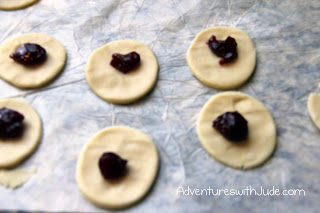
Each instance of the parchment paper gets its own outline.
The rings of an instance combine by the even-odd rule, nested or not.
[[[11,11],[0,11],[0,43],[21,33],[35,32],[46,33],[58,39],[66,48],[68,56],[66,67],[59,77],[43,88],[32,90],[20,90],[0,79],[0,98],[20,98],[31,104],[39,113],[42,119],[44,133],[39,147],[31,157],[17,168],[37,167],[37,171],[26,184],[15,190],[0,187],[0,210],[95,212],[108,211],[96,207],[84,198],[78,189],[75,179],[77,157],[84,144],[97,132],[105,127],[115,125],[127,125],[138,129],[152,137],[159,151],[161,162],[159,173],[154,186],[144,200],[123,212],[303,212],[319,212],[320,202],[320,132],[312,122],[308,114],[306,102],[309,94],[318,91],[317,87],[320,82],[320,23],[320,2],[316,0],[284,0],[280,1],[264,0],[160,0],[41,0],[36,4],[23,10]],[[235,26],[243,29],[253,38],[257,52],[257,64],[255,72],[250,80],[238,90],[253,96],[262,102],[271,113],[277,126],[277,147],[271,159],[267,163],[256,169],[247,171],[235,170],[217,162],[204,151],[197,138],[195,125],[198,114],[205,102],[213,95],[222,92],[203,85],[192,75],[186,63],[185,54],[189,45],[198,32],[206,28],[219,25]],[[97,97],[90,89],[85,78],[84,67],[91,52],[100,46],[118,39],[132,39],[145,43],[154,51],[160,66],[158,80],[154,90],[138,102],[128,105],[117,105],[106,102]],[[188,186],[193,189],[242,189],[248,186],[255,188],[303,189],[306,196],[208,196],[184,195],[176,192],[180,186],[187,190]]]

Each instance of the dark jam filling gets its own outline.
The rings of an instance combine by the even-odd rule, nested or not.
[[[113,54],[112,57],[110,64],[112,66],[116,69],[124,73],[126,73],[130,71],[135,69],[140,63],[140,58],[139,54],[135,52],[132,52],[125,55],[124,55],[117,53]]]
[[[25,43],[18,47],[10,56],[13,60],[23,65],[27,65],[28,66],[33,65],[37,65],[43,63],[46,59],[46,53],[45,49],[40,46],[41,45],[30,43]]]
[[[216,40],[216,37],[213,35],[209,38],[208,45],[211,51],[217,56],[222,58],[219,62],[220,66],[221,65],[232,62],[232,61],[236,59],[238,55],[237,52],[237,44],[234,38],[228,36],[226,40]]]
[[[216,118],[213,123],[213,127],[219,132],[227,139],[230,141],[235,142],[239,142],[245,140],[248,136],[248,127],[246,119],[239,113],[237,111],[233,112],[227,112],[223,114]]]
[[[18,112],[7,108],[1,108],[0,111],[0,138],[4,139],[9,138],[13,138],[21,136],[23,132],[24,128],[23,122],[24,118],[24,116]]]
[[[105,179],[115,179],[120,177],[123,176],[126,170],[126,168],[127,160],[122,159],[121,157],[114,153],[110,152],[107,152],[103,153],[99,160],[99,166],[101,173]]]

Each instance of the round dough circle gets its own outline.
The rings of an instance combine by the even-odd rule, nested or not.
[[[202,145],[209,154],[219,161],[231,167],[241,169],[249,169],[260,165],[266,161],[272,154],[276,145],[276,128],[273,119],[267,109],[259,101],[248,95],[238,92],[223,92],[212,97],[205,105],[200,113],[197,123],[197,131],[198,137]],[[228,111],[237,111],[247,120],[249,132],[246,140],[240,143],[233,143],[224,138],[221,134],[212,127],[213,121],[220,115]]]
[[[4,107],[17,111],[25,116],[24,121],[25,128],[22,136],[18,138],[10,139],[0,139],[0,168],[7,168],[15,166],[26,158],[35,150],[38,145],[41,138],[42,132],[42,127],[41,120],[38,114],[33,107],[26,103],[22,101],[15,99],[2,99],[0,102],[0,109]]]
[[[311,93],[309,96],[307,106],[308,104],[308,108],[309,114],[312,120],[316,126],[320,129],[320,96],[319,94]]]
[[[253,42],[247,33],[237,28],[220,26],[222,27],[214,27],[208,28],[199,33],[192,42],[187,52],[187,62],[190,69],[194,76],[196,76],[201,82],[210,87],[218,89],[229,89],[236,88],[245,83],[254,71],[256,60],[256,51]],[[237,47],[238,57],[232,62],[221,66],[219,63],[220,58],[213,54],[206,43],[212,35],[216,36],[217,40],[224,40],[229,36],[233,37],[237,43]]]
[[[38,1],[39,0],[1,0],[0,3],[0,9],[5,10],[14,10],[24,8]]]
[[[156,58],[152,51],[144,44],[136,41],[128,40],[120,40],[111,42],[99,48],[92,53],[88,61],[86,68],[86,78],[92,90],[103,99],[114,103],[123,104],[132,102],[143,96],[154,87],[154,85],[157,79],[158,67],[158,63]],[[136,51],[140,56],[141,61],[139,67],[136,69],[124,74],[111,66],[110,62],[114,53],[127,54],[134,51]]]
[[[15,86],[22,88],[35,88],[40,87],[46,84],[55,78],[62,70],[64,66],[66,59],[66,53],[65,49],[61,43],[55,39],[45,34],[35,33],[31,33],[29,34],[24,34],[16,37],[4,43],[0,48],[0,77]],[[47,53],[47,57],[45,62],[39,65],[31,66],[25,66],[16,62],[8,56],[17,48],[24,43],[34,43],[38,44],[44,48]]]
[[[156,147],[152,141],[148,136],[137,130],[126,126],[116,126],[106,128],[97,133],[84,147],[79,157],[77,167],[76,178],[80,189],[84,196],[96,205],[106,208],[116,209],[127,207],[135,203],[144,197],[151,187],[156,177],[158,169],[158,163],[159,159]],[[128,170],[124,177],[117,180],[108,181],[104,179],[100,172],[98,165],[99,157],[105,152],[114,152],[124,159],[128,160],[127,165]]]

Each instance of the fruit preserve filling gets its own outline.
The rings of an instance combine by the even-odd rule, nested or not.
[[[4,139],[9,138],[13,138],[21,136],[23,132],[24,128],[23,122],[24,118],[24,116],[18,112],[4,107],[0,109],[0,138]]]
[[[228,140],[232,142],[239,142],[245,140],[248,136],[248,128],[247,121],[241,114],[236,111],[232,112],[226,112],[216,118],[213,122],[213,127]]]
[[[222,58],[219,62],[220,65],[223,65],[227,63],[231,62],[236,59],[238,55],[237,52],[237,44],[234,38],[228,36],[226,40],[216,40],[216,38],[213,34],[208,41],[207,43],[211,51],[217,56]]]
[[[99,165],[100,171],[104,178],[107,179],[115,179],[120,177],[124,175],[126,170],[126,168],[127,160],[122,159],[121,157],[116,154],[112,152],[106,152],[102,154],[99,160]]]
[[[140,63],[140,56],[139,54],[135,52],[133,52],[123,55],[118,53],[114,53],[112,56],[112,59],[110,63],[111,66],[125,74],[135,69]]]
[[[10,56],[13,60],[23,65],[29,66],[27,65],[37,65],[42,63],[46,60],[47,54],[46,56],[46,51],[44,48],[37,44],[31,43],[25,43],[18,47]]]

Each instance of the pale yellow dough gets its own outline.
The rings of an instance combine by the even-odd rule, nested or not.
[[[256,60],[256,51],[253,42],[247,33],[237,28],[221,26],[222,27],[212,27],[204,30],[198,34],[192,42],[187,52],[187,62],[191,71],[201,82],[210,87],[221,89],[230,89],[238,87],[245,83],[254,71]],[[233,37],[237,43],[238,58],[232,62],[221,66],[219,63],[220,58],[213,54],[206,43],[212,35],[215,35],[217,40],[224,40],[229,36]]]
[[[0,9],[5,10],[14,10],[24,8],[38,1],[39,0],[0,0]]]
[[[66,53],[65,49],[61,43],[55,39],[45,34],[37,33],[31,33],[29,34],[24,34],[16,37],[4,43],[0,48],[0,77],[15,86],[22,88],[35,88],[40,87],[48,83],[56,77],[62,70],[64,66],[66,59]],[[16,48],[25,43],[35,43],[43,47],[46,51],[47,55],[47,59],[42,64],[34,66],[25,66],[16,62],[8,56],[15,51]]]
[[[14,170],[0,170],[0,184],[5,185],[3,186],[8,187],[14,189],[22,185],[30,179],[31,173],[24,169],[16,169]]]
[[[152,89],[157,80],[158,68],[158,63],[156,58],[152,51],[144,44],[136,41],[128,40],[121,40],[119,41],[114,41],[103,46],[94,51],[91,55],[86,66],[86,77],[91,88],[95,93],[103,99],[113,103],[124,104],[132,102],[140,98]],[[127,54],[134,51],[137,52],[140,56],[141,61],[139,67],[125,74],[112,67],[110,63],[113,53]]]
[[[219,161],[231,167],[241,169],[247,169],[259,166],[267,160],[271,155],[276,145],[276,128],[273,119],[267,109],[259,101],[248,95],[238,92],[224,92],[214,96],[206,103],[201,112],[197,122],[197,131],[198,137],[202,145],[209,154]],[[228,111],[237,111],[247,120],[249,132],[246,140],[238,144],[230,142],[226,139],[217,131],[212,127],[213,121],[220,115]]]
[[[146,135],[135,129],[124,126],[116,126],[106,128],[97,133],[84,147],[79,157],[77,166],[76,177],[80,190],[87,199],[99,206],[106,208],[115,209],[124,208],[132,205],[144,197],[151,187],[156,177],[158,168],[158,163],[159,159],[156,147],[150,138]],[[117,154],[122,158],[127,160],[127,166],[128,170],[124,177],[117,180],[105,180],[101,174],[99,168],[98,163],[100,156],[105,152],[113,152]]]
[[[312,93],[309,95],[308,102],[308,110],[311,118],[315,125],[320,129],[320,95],[318,94]]]
[[[25,128],[22,136],[18,138],[12,139],[0,139],[0,168],[7,168],[15,166],[21,162],[33,152],[38,145],[42,134],[42,127],[41,120],[37,112],[33,108],[33,107],[26,103],[22,101],[15,99],[2,99],[0,102],[0,109],[4,107],[17,111],[25,116],[24,121]]]

